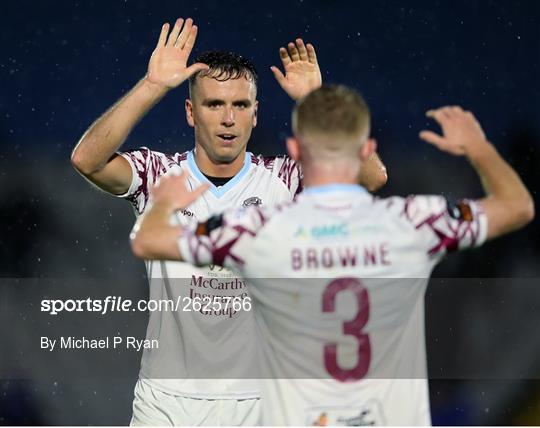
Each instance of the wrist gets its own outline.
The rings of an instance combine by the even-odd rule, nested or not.
[[[171,215],[177,210],[182,209],[183,208],[178,206],[175,203],[169,200],[157,200],[159,201],[154,201],[152,208],[153,211],[161,214],[167,216],[167,217]]]
[[[141,81],[144,88],[153,95],[161,97],[165,95],[169,90],[170,88],[162,84],[154,82],[150,80],[148,75],[147,73]]]
[[[474,165],[492,157],[493,156],[499,156],[494,146],[488,141],[484,140],[473,145],[467,146],[466,151],[466,155],[470,162]]]

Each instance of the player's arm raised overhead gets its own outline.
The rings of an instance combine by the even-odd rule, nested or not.
[[[322,78],[315,50],[312,44],[305,45],[302,39],[298,38],[293,42],[288,43],[287,48],[281,47],[279,52],[285,74],[276,66],[272,66],[271,69],[277,81],[284,91],[295,101],[305,96],[322,85]]]
[[[102,189],[113,194],[121,194],[127,191],[131,182],[132,171],[128,162],[116,153],[138,121],[171,89],[177,87],[197,71],[207,68],[205,64],[186,65],[197,36],[197,28],[191,19],[184,20],[179,18],[170,32],[168,23],[163,25],[157,45],[150,59],[146,76],[132,89],[92,124],[82,137],[73,151],[71,158],[72,164],[83,176]]]
[[[459,106],[449,106],[427,111],[427,116],[437,121],[443,130],[442,136],[429,130],[420,132],[420,138],[436,146],[441,150],[457,156],[465,156],[469,160],[481,179],[486,195],[479,202],[487,217],[488,221],[487,239],[494,238],[522,227],[531,221],[534,217],[534,202],[529,192],[515,171],[498,153],[494,146],[488,142],[482,128],[471,112],[465,111]]]
[[[286,49],[284,46],[279,49],[279,54],[285,74],[276,66],[272,66],[271,69],[278,83],[282,88],[292,99],[296,101],[304,97],[312,91],[321,87],[322,83],[322,77],[315,49],[313,45],[308,42],[307,46],[301,38],[297,38],[294,42],[289,42]],[[359,177],[359,183],[370,191],[376,191],[386,183],[388,178],[386,168],[377,153],[374,153],[364,164]]]

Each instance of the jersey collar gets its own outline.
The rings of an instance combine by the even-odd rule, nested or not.
[[[252,155],[250,152],[246,152],[243,166],[241,170],[230,180],[223,186],[217,187],[209,180],[205,176],[199,169],[195,161],[194,156],[194,150],[188,151],[187,159],[188,165],[194,176],[202,183],[209,183],[210,185],[209,191],[213,194],[218,198],[222,197],[225,193],[231,189],[246,175],[250,168],[251,164],[251,159]]]
[[[305,194],[322,194],[336,192],[349,192],[363,194],[368,194],[367,190],[363,187],[357,184],[351,184],[336,183],[332,184],[329,184],[317,186],[313,186],[305,187],[302,193]]]

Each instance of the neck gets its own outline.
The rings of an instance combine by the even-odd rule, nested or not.
[[[358,167],[341,165],[341,166],[326,164],[316,164],[302,163],[303,173],[303,184],[305,187],[316,186],[320,186],[332,184],[358,184]]]
[[[241,170],[244,165],[245,155],[245,151],[242,151],[231,163],[220,162],[216,162],[212,160],[201,146],[196,144],[194,155],[195,162],[200,171],[207,176],[216,177],[233,177]]]

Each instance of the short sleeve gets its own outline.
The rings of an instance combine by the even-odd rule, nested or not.
[[[145,210],[148,203],[149,195],[149,189],[156,183],[157,179],[167,171],[167,167],[168,157],[162,153],[153,151],[145,147],[120,153],[118,154],[127,160],[131,167],[132,171],[132,180],[129,188],[127,192],[118,196],[127,200],[133,205],[137,213],[140,214]]]
[[[286,156],[276,158],[275,171],[277,171],[277,176],[285,185],[291,194],[293,198],[299,194],[302,190],[302,179],[303,177],[301,168],[299,163],[287,156]]]
[[[185,230],[178,243],[182,258],[189,263],[200,266],[213,264],[226,267],[242,273],[245,266],[246,258],[258,233],[268,220],[268,210],[258,206],[250,206],[250,207],[227,211],[220,215],[212,217],[203,223],[199,223],[194,230]]]
[[[431,258],[440,258],[451,252],[481,245],[485,241],[487,234],[487,217],[478,202],[470,200],[461,200],[455,203],[450,203],[442,196],[410,196],[404,200],[403,211],[403,216],[412,223],[416,231],[417,244],[423,247]]]

